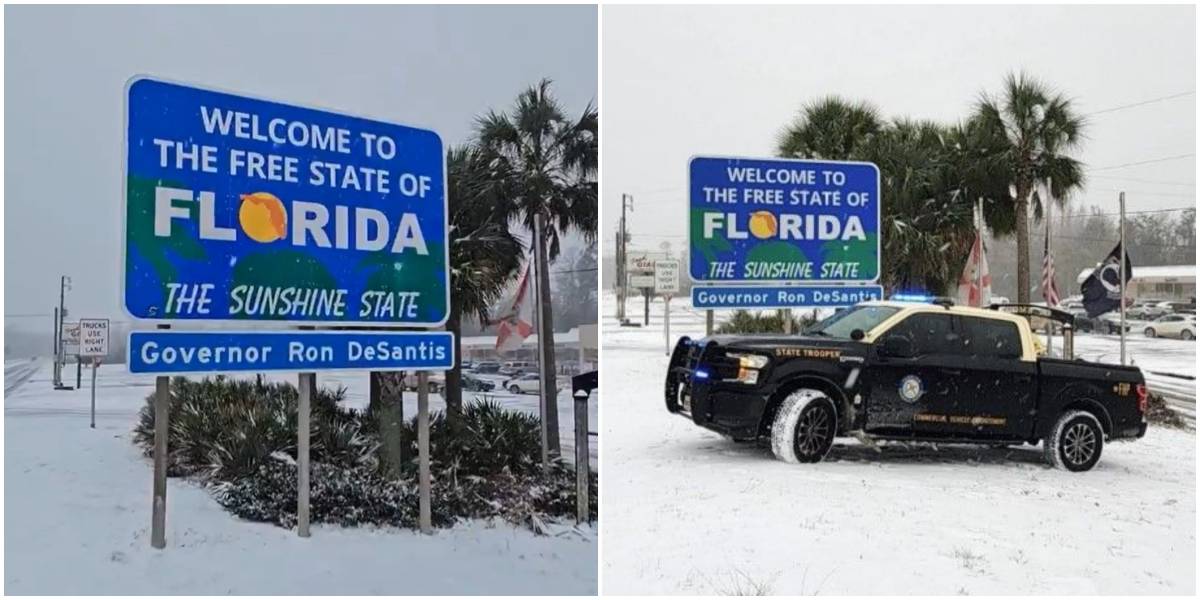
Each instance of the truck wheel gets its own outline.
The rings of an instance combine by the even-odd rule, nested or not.
[[[813,389],[798,389],[785,398],[777,412],[772,425],[771,446],[774,455],[780,460],[790,463],[807,462],[819,462],[831,449],[836,433],[837,421],[835,408],[831,399],[821,391]]]
[[[1156,333],[1154,328],[1150,327],[1149,327],[1144,330],[1144,333],[1147,338],[1148,337],[1152,338],[1156,337]]]
[[[1068,411],[1059,417],[1050,434],[1043,442],[1043,451],[1048,462],[1056,468],[1077,472],[1091,470],[1099,460],[1104,442],[1104,435],[1102,427],[1094,415],[1083,411]]]

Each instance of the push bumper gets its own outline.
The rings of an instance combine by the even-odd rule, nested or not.
[[[748,439],[757,437],[762,416],[770,394],[759,388],[749,388],[742,384],[716,381],[712,372],[705,369],[702,361],[708,347],[699,345],[685,337],[678,342],[673,352],[666,379],[665,398],[667,410],[710,430],[737,439]]]

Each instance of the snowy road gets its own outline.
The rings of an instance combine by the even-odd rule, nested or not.
[[[881,455],[853,441],[840,440],[825,463],[793,466],[774,460],[767,449],[725,440],[665,411],[660,389],[666,361],[659,305],[654,305],[650,329],[615,328],[610,295],[605,311],[602,383],[606,390],[601,511],[604,523],[603,588],[606,593],[969,594],[1195,594],[1195,434],[1153,427],[1142,441],[1108,445],[1097,469],[1083,475],[1048,469],[1035,448],[997,450],[967,446],[943,446],[937,450],[885,445]],[[703,335],[703,315],[681,311],[672,320],[672,335]],[[1194,343],[1189,366],[1174,363],[1183,359],[1144,353],[1174,370],[1194,369]]]
[[[51,391],[49,363],[40,363],[24,384],[5,393],[5,522],[4,593],[9,594],[251,594],[255,595],[464,594],[595,594],[596,588],[597,533],[593,527],[576,530],[563,525],[558,536],[541,536],[501,523],[469,522],[427,537],[408,530],[314,526],[309,540],[276,526],[237,520],[221,509],[205,490],[179,479],[168,480],[167,548],[160,552],[149,548],[151,465],[132,444],[130,430],[147,393],[153,390],[153,378],[128,376],[121,366],[102,367],[99,372],[97,429],[88,428],[89,390]]]

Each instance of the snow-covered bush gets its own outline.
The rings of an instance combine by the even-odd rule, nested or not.
[[[737,310],[726,320],[717,327],[716,333],[725,334],[783,333],[784,329],[784,319],[779,311],[768,311],[758,314],[745,310]],[[816,321],[812,313],[798,314],[793,313],[791,317],[793,332],[799,332]]]
[[[172,379],[168,443],[169,455],[168,472],[172,475],[199,475],[203,477],[230,480],[255,472],[267,458],[276,453],[295,454],[298,393],[295,387],[285,383],[266,384],[241,380],[232,380],[220,376],[197,381],[180,378]],[[372,441],[358,431],[357,416],[337,404],[344,398],[344,389],[319,389],[312,399],[312,456],[314,460],[347,465],[369,464],[373,452]],[[149,455],[153,448],[154,422],[153,393],[141,411],[134,432],[134,440]]]
[[[210,486],[221,505],[239,517],[291,527],[296,522],[296,467],[295,462],[297,389],[289,384],[214,378],[195,381],[179,378],[172,380],[168,475],[196,477]],[[500,518],[538,528],[545,518],[575,515],[575,470],[557,461],[545,472],[540,463],[540,421],[534,415],[508,410],[495,401],[477,401],[466,405],[455,429],[440,411],[430,416],[430,447],[433,523],[442,527],[462,518]],[[310,506],[312,521],[348,526],[367,525],[414,526],[417,512],[417,476],[416,417],[402,424],[403,467],[398,481],[385,476],[378,459],[380,440],[375,417],[340,406],[345,390],[318,389],[312,403]],[[153,394],[149,395],[134,431],[134,440],[148,456],[153,451]],[[591,475],[591,515],[596,515],[596,476]]]

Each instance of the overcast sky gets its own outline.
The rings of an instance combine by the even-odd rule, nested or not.
[[[119,308],[123,86],[133,74],[149,74],[280,101],[318,106],[435,129],[449,145],[469,138],[474,117],[492,108],[507,109],[521,90],[545,76],[555,80],[554,90],[570,113],[576,114],[597,97],[596,7],[425,7],[411,6],[341,7],[51,7],[9,6],[5,8],[5,187],[4,191],[5,315],[48,314],[57,300],[59,274],[71,275],[75,284],[67,299],[73,316],[126,318]],[[22,322],[6,318],[6,327]],[[48,317],[35,322],[48,328]]]
[[[686,247],[685,204],[686,162],[694,154],[773,156],[777,136],[804,103],[831,93],[872,102],[885,117],[927,118],[949,123],[965,118],[982,91],[999,92],[1006,73],[1023,69],[1073,98],[1082,114],[1186,92],[1191,95],[1090,116],[1087,137],[1076,157],[1089,165],[1091,182],[1078,201],[1116,210],[1118,189],[1126,189],[1128,210],[1195,206],[1196,90],[1195,7],[874,6],[660,7],[605,6],[603,16],[602,208],[605,227],[614,227],[620,218],[620,193],[633,193],[635,209],[630,221],[634,247],[651,250],[668,240],[676,252]],[[1185,154],[1193,156],[1125,168],[1106,167]]]

